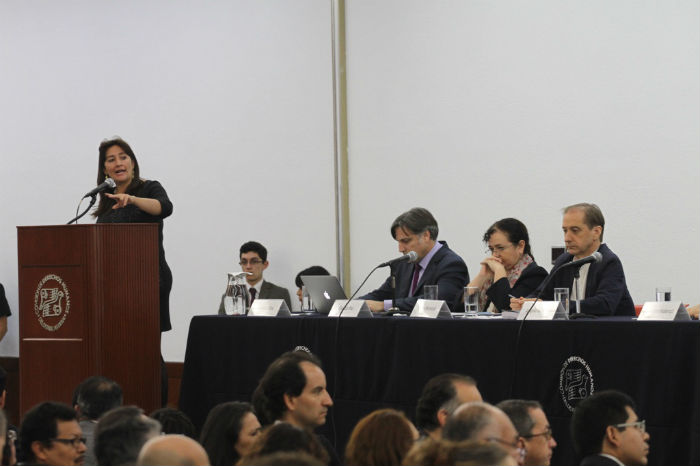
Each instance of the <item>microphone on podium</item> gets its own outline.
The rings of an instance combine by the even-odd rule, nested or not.
[[[112,189],[116,187],[116,184],[112,178],[106,178],[104,182],[99,185],[83,196],[83,199],[89,197],[95,196],[99,193],[108,189]]]

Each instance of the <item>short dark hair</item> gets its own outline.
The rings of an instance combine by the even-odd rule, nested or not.
[[[603,242],[603,237],[605,222],[605,220],[601,210],[596,204],[590,203],[579,203],[568,206],[563,209],[564,214],[571,210],[582,210],[584,213],[584,223],[591,229],[597,226],[601,227],[600,241]]]
[[[57,437],[57,423],[61,421],[65,422],[78,420],[74,409],[63,403],[48,401],[39,404],[30,409],[25,415],[22,421],[19,434],[20,445],[20,452],[18,452],[18,460],[31,463],[37,461],[31,446],[34,441],[38,441],[48,446],[51,440]]]
[[[248,413],[254,413],[251,403],[233,401],[222,403],[215,406],[208,414],[201,433],[200,442],[208,454],[211,464],[216,465],[230,465],[235,464],[241,458],[234,446],[238,441],[244,416]]]
[[[122,389],[118,383],[104,376],[91,376],[80,383],[76,389],[76,403],[80,410],[80,415],[90,420],[97,420],[101,415],[110,410],[122,405],[123,401],[123,394]]]
[[[300,395],[307,383],[305,375],[300,365],[301,362],[309,362],[321,368],[321,362],[316,356],[306,351],[298,350],[284,353],[269,365],[253,394],[252,400],[255,411],[262,425],[270,424],[281,418],[287,409],[284,399],[285,394],[295,397]]]
[[[447,420],[442,432],[442,438],[446,440],[455,441],[459,441],[475,439],[481,431],[493,422],[493,406],[483,402],[469,402],[465,408],[462,408]]]
[[[612,425],[624,423],[628,420],[627,406],[635,412],[635,404],[631,397],[622,392],[615,390],[606,390],[594,394],[580,402],[575,409],[571,421],[571,433],[576,453],[581,457],[601,453],[607,427]]]
[[[252,464],[257,464],[254,460],[255,458],[279,452],[291,452],[300,451],[305,452],[319,459],[327,465],[330,458],[328,453],[315,434],[311,432],[293,425],[287,422],[281,422],[265,427],[254,444],[251,451],[242,461]]]
[[[416,410],[416,427],[421,430],[430,431],[440,427],[437,417],[438,411],[443,408],[448,410],[450,414],[458,407],[457,392],[455,386],[455,382],[462,382],[476,386],[476,381],[471,377],[459,374],[451,373],[444,373],[436,376],[430,379],[425,385],[417,403]]]
[[[101,142],[98,149],[99,156],[98,161],[97,179],[96,184],[99,185],[107,179],[105,171],[106,152],[113,146],[118,146],[129,156],[133,164],[133,179],[127,188],[126,193],[131,194],[135,192],[144,182],[140,177],[139,165],[134,152],[128,143],[118,136],[111,139],[106,139]],[[100,195],[100,200],[97,208],[92,214],[93,217],[98,217],[102,214],[110,209],[116,202],[110,199],[102,192]]]
[[[149,416],[149,417],[156,420],[160,423],[163,434],[176,434],[183,435],[196,440],[197,436],[195,427],[189,417],[183,412],[177,409],[167,407],[154,410]]]
[[[258,242],[254,241],[249,241],[245,243],[240,247],[239,255],[239,259],[244,253],[253,252],[258,254],[260,258],[263,262],[267,261],[267,249],[263,245]]]
[[[532,256],[531,248],[528,231],[525,225],[520,221],[514,218],[504,218],[491,225],[484,234],[483,239],[484,244],[489,242],[491,236],[497,231],[500,231],[505,234],[509,242],[517,245],[521,240],[525,242],[524,253],[525,254]]]
[[[2,392],[6,390],[7,382],[7,373],[5,369],[1,366],[0,367],[0,394],[1,396]]]
[[[531,410],[542,409],[541,404],[537,401],[533,400],[512,399],[502,401],[495,406],[501,409],[509,417],[519,435],[524,437],[532,434],[535,423],[530,413]]]
[[[431,213],[427,209],[416,207],[398,216],[391,225],[391,233],[393,238],[396,239],[396,230],[400,228],[408,231],[414,234],[420,234],[426,231],[428,231],[432,240],[436,240],[438,236],[439,230],[437,222]]]
[[[281,451],[274,453],[268,454],[257,457],[251,459],[252,463],[246,463],[257,466],[324,466],[328,464],[305,452],[301,451]]]
[[[144,416],[143,410],[135,406],[123,406],[112,410],[104,414],[100,419],[95,429],[95,456],[100,466],[115,466],[136,463],[140,450],[148,439],[160,433],[160,425],[158,421]]]
[[[295,283],[298,288],[301,288],[303,284],[301,277],[304,276],[326,276],[331,274],[322,266],[311,266],[301,271],[296,275],[295,279]]]

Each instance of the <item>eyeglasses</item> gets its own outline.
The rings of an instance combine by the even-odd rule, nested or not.
[[[623,429],[629,427],[633,427],[637,429],[642,433],[645,433],[645,420],[640,420],[638,421],[613,425],[613,427],[615,427],[619,429]]]
[[[489,253],[493,254],[497,253],[500,255],[505,250],[509,248],[515,246],[512,244],[510,244],[506,246],[500,246],[500,245],[493,247],[488,247],[484,252],[488,254]]]
[[[250,259],[252,260],[241,259],[238,265],[245,266],[249,264],[252,265],[257,265],[263,263],[263,261],[259,259]]]
[[[86,444],[86,440],[88,440],[84,437],[77,437],[75,438],[71,439],[55,438],[50,440],[53,441],[61,443],[65,445],[72,445],[75,449],[79,448],[81,444]]]
[[[520,461],[524,460],[526,453],[525,449],[518,446],[518,441],[516,440],[512,443],[501,439],[496,437],[489,437],[484,440],[491,442],[496,442],[503,445],[511,448],[516,450],[520,457]]]
[[[553,432],[550,426],[543,432],[535,434],[524,435],[521,437],[528,439],[540,436],[542,436],[548,441],[552,439],[553,437]]]

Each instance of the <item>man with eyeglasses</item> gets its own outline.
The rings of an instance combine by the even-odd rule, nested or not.
[[[649,435],[645,430],[645,421],[639,419],[635,411],[634,401],[627,395],[621,392],[613,390],[606,390],[594,394],[579,403],[574,412],[571,421],[571,432],[576,452],[582,460],[579,466],[643,466],[647,464],[647,458],[649,451]]]
[[[457,442],[468,440],[483,442],[495,443],[506,449],[518,465],[522,466],[525,456],[525,451],[519,443],[520,438],[512,422],[502,410],[488,403],[475,401],[461,404],[448,419],[443,429],[442,439]]]
[[[27,412],[22,421],[19,435],[20,445],[20,451],[19,458],[20,462],[50,465],[55,466],[82,465],[86,449],[85,440],[77,420],[76,413],[71,407],[62,403],[50,402],[44,402],[34,407]]]
[[[267,249],[260,243],[253,241],[245,242],[240,248],[239,255],[239,264],[243,272],[247,272],[246,283],[249,305],[257,298],[262,299],[283,299],[286,303],[291,310],[291,299],[288,289],[276,285],[263,279],[263,271],[268,268],[269,264],[267,260]],[[222,296],[218,312],[219,315],[224,315],[225,311],[224,302],[225,294]]]
[[[500,402],[496,406],[505,412],[511,420],[518,433],[520,446],[526,450],[523,466],[546,466],[550,465],[553,450],[557,445],[552,433],[551,427],[540,403],[533,400],[526,400],[514,399]]]

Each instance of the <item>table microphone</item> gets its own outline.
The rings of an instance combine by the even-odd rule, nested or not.
[[[418,257],[417,253],[414,251],[409,251],[409,252],[399,257],[380,264],[378,267],[382,267],[391,266],[397,263],[401,262],[406,261],[410,263],[413,263],[417,261]]]

